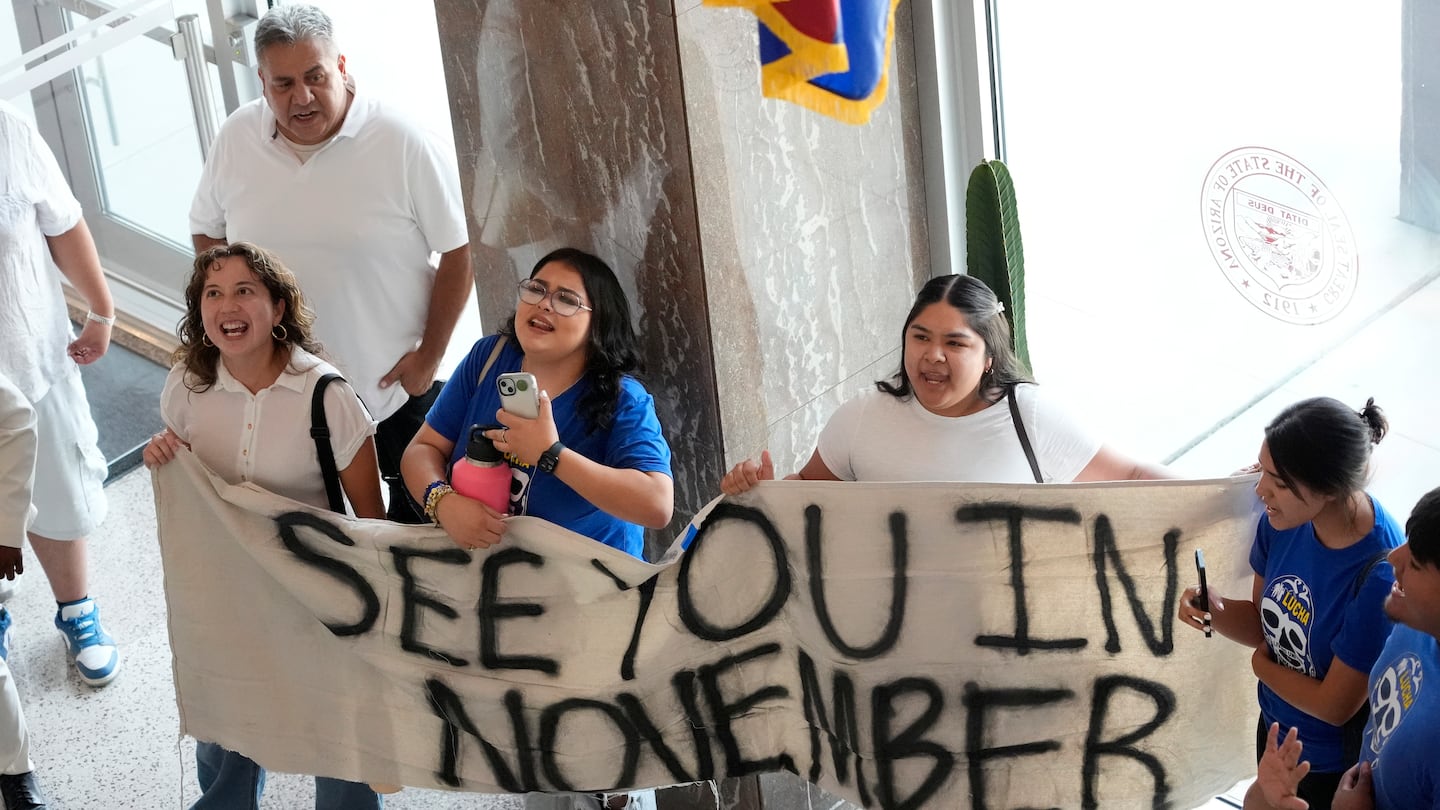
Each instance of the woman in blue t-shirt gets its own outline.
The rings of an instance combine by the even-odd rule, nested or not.
[[[1255,573],[1252,600],[1226,599],[1209,589],[1209,615],[1199,608],[1197,588],[1187,589],[1180,602],[1179,618],[1199,629],[1207,618],[1219,633],[1255,649],[1251,664],[1259,681],[1260,721],[1257,730],[1257,760],[1263,752],[1268,728],[1275,723],[1281,736],[1296,727],[1312,766],[1298,793],[1314,808],[1328,808],[1341,775],[1357,761],[1364,724],[1368,676],[1391,628],[1382,607],[1395,577],[1385,554],[1405,541],[1399,525],[1364,489],[1371,450],[1388,431],[1383,412],[1370,399],[1358,414],[1332,398],[1313,398],[1289,406],[1267,426],[1259,454],[1260,478],[1255,488],[1265,507],[1249,557]]]
[[[450,467],[463,456],[470,425],[499,423],[502,427],[486,432],[510,462],[513,476],[510,512],[541,518],[643,559],[643,530],[667,526],[674,508],[669,446],[661,433],[651,394],[628,373],[639,367],[638,344],[624,292],[610,268],[600,258],[568,247],[542,257],[527,280],[520,282],[517,310],[496,335],[480,340],[446,384],[403,457],[402,472],[409,492],[460,547],[483,548],[498,542],[506,529],[501,515],[481,502],[454,492],[448,485]],[[496,382],[500,374],[516,371],[532,373],[540,390],[538,418],[530,419],[501,411]]]

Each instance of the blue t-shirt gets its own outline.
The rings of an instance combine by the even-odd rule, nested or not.
[[[1361,758],[1370,762],[1373,768],[1375,805],[1378,810],[1416,810],[1440,807],[1440,759],[1434,749],[1440,739],[1440,651],[1434,636],[1397,623],[1370,676],[1370,715]]]
[[[1319,542],[1310,523],[1285,531],[1276,531],[1264,515],[1259,521],[1250,557],[1251,568],[1264,580],[1259,610],[1267,643],[1274,661],[1309,676],[1323,681],[1334,657],[1361,673],[1370,671],[1383,648],[1391,623],[1383,611],[1384,600],[1394,582],[1393,569],[1380,555],[1404,543],[1403,531],[1377,501],[1371,498],[1375,516],[1374,529],[1359,541],[1344,549],[1329,549]],[[1305,755],[1316,773],[1340,773],[1355,763],[1345,761],[1342,727],[1332,725],[1286,703],[1262,682],[1257,686],[1263,723],[1279,722],[1282,737],[1293,725],[1305,745]],[[1370,570],[1357,596],[1356,583],[1368,566]]]
[[[624,376],[610,429],[592,431],[576,407],[590,384],[585,377],[550,401],[560,441],[569,449],[608,467],[671,474],[671,454],[656,415],[653,398],[637,380]],[[444,387],[426,418],[428,425],[455,444],[450,461],[452,465],[463,456],[471,425],[495,423],[500,404],[496,381],[500,374],[520,370],[524,355],[515,339],[508,339],[483,382],[477,380],[499,337],[491,336],[478,341]],[[643,527],[611,516],[592,505],[555,476],[510,459],[512,473],[511,514],[536,516],[643,559]]]

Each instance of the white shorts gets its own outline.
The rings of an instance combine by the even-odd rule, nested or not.
[[[109,468],[97,444],[98,432],[92,417],[79,370],[75,369],[61,380],[55,382],[46,394],[33,404],[37,422],[37,457],[32,500],[38,512],[29,532],[48,539],[67,540],[83,538],[91,534],[104,518],[107,510],[103,486]]]

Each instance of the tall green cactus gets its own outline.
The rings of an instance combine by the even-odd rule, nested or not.
[[[973,171],[969,180],[966,197],[967,273],[983,281],[993,290],[1004,307],[1012,328],[1015,352],[1026,368],[1031,369],[1025,321],[1024,260],[1014,185],[1007,167],[998,160],[982,161]]]

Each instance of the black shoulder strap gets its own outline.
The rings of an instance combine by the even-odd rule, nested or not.
[[[311,427],[310,434],[315,442],[319,461],[331,510],[341,514],[345,513],[344,500],[337,467],[330,440],[330,435],[323,400],[325,390],[331,382],[344,379],[339,374],[325,374],[316,382],[312,396],[311,409]]]
[[[1351,600],[1356,599],[1360,594],[1368,578],[1376,566],[1382,561],[1388,558],[1390,549],[1382,549],[1369,559],[1361,569],[1352,585]]]
[[[1044,483],[1037,459],[1022,420],[1018,403],[1015,393],[1015,385],[1010,385],[1006,394],[1012,419],[1017,435],[1030,467],[1036,483]]]

